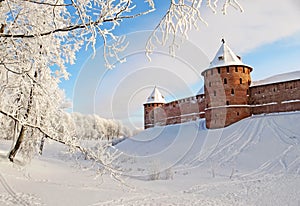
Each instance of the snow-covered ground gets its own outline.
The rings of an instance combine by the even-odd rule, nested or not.
[[[224,129],[210,130],[205,129],[203,120],[164,127],[158,127],[146,130],[131,138],[122,142],[115,147],[124,153],[114,163],[122,171],[124,183],[113,180],[109,175],[97,176],[95,171],[86,169],[78,165],[65,153],[66,148],[56,143],[47,142],[43,155],[32,160],[30,164],[23,166],[21,162],[13,164],[6,160],[5,155],[9,148],[9,142],[0,141],[0,205],[144,205],[271,205],[289,205],[300,206],[300,112],[286,113],[254,116],[241,121]]]

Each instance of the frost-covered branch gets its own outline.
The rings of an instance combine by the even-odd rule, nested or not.
[[[98,35],[104,40],[104,47],[108,47],[108,51],[112,49],[116,52],[123,47],[117,48],[119,37],[115,36],[114,32],[115,28],[121,24],[126,19],[136,18],[154,11],[154,4],[152,0],[148,0],[145,5],[144,9],[136,10],[133,0],[66,0],[66,2],[62,0],[5,0],[0,3],[0,10],[1,14],[0,21],[0,43],[8,42],[7,39],[13,44],[18,41],[26,41],[26,39],[57,39],[61,45],[72,47],[73,53],[79,50],[79,48],[85,44],[92,47],[95,52],[95,47]],[[64,67],[64,63],[69,60],[65,59],[72,55],[72,63],[75,55],[61,52],[60,57],[55,59],[60,63],[54,62],[50,62],[56,64],[60,67]],[[111,67],[110,62],[106,59],[107,66]],[[110,45],[108,42],[112,42]]]
[[[95,21],[84,22],[84,23],[66,26],[61,28],[57,28],[52,30],[46,31],[39,33],[34,33],[30,34],[26,33],[13,33],[15,34],[7,33],[0,33],[0,37],[9,38],[13,37],[14,38],[34,38],[38,36],[46,36],[57,33],[62,32],[70,32],[74,30],[92,27],[103,24],[104,23],[111,22],[115,23],[116,21],[120,21],[124,19],[136,18],[136,17],[147,14],[148,13],[152,11],[148,11],[146,12],[145,12],[133,15],[118,16],[116,15],[115,17],[106,19],[99,19]],[[124,11],[119,11],[122,12]]]
[[[170,0],[170,6],[168,10],[154,30],[148,40],[146,46],[146,54],[150,60],[150,55],[158,45],[168,46],[169,52],[172,56],[176,56],[175,55],[176,48],[178,48],[183,40],[188,38],[188,32],[194,29],[198,30],[199,28],[198,22],[201,22],[207,25],[207,22],[202,18],[200,9],[203,7],[204,2],[201,0]],[[226,14],[228,6],[233,6],[233,7],[242,11],[241,5],[235,0],[223,0],[223,6],[222,10],[223,14]],[[206,6],[210,8],[215,13],[218,3],[221,3],[221,0],[206,0]]]
[[[112,166],[113,160],[121,153],[116,153],[116,151],[112,153],[111,153],[107,150],[109,149],[107,144],[103,144],[98,146],[96,151],[85,147],[79,144],[79,142],[74,141],[70,141],[72,138],[66,136],[66,134],[61,131],[57,130],[54,130],[50,131],[45,128],[43,128],[40,126],[36,125],[26,122],[24,122],[15,116],[4,111],[0,110],[1,114],[12,119],[16,122],[17,122],[22,126],[29,128],[38,130],[41,134],[43,134],[46,138],[67,146],[76,150],[85,156],[87,160],[90,160],[97,164],[99,164],[103,169],[107,171],[111,174],[116,178],[120,173],[120,171],[119,171]],[[73,137],[74,140],[77,137]]]
[[[58,1],[57,1],[54,3],[42,1],[28,0],[22,0],[25,1],[36,4],[51,6],[54,7],[61,6],[65,7],[72,6],[74,5],[70,3],[71,4],[58,3]]]

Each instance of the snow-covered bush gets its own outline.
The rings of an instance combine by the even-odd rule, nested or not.
[[[172,180],[174,175],[174,173],[172,169],[172,167],[170,167],[166,169],[161,171],[161,167],[160,169],[158,165],[151,165],[153,166],[149,168],[149,172],[150,172],[148,176],[148,180],[152,181],[157,180]]]
[[[69,116],[73,119],[77,138],[83,140],[106,140],[111,141],[109,140],[117,139],[123,137],[127,137],[131,136],[131,133],[129,129],[116,120],[105,119],[100,117],[96,115],[85,115],[78,113],[73,113]]]

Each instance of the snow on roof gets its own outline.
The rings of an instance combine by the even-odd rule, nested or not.
[[[165,99],[164,98],[156,86],[155,86],[152,92],[148,98],[146,104],[151,103],[166,103]]]
[[[249,67],[249,66],[243,63],[240,59],[230,48],[226,43],[224,39],[222,39],[222,44],[218,51],[217,52],[214,58],[210,63],[208,67],[205,71],[213,68],[225,66],[236,65],[244,65]]]
[[[290,81],[300,79],[300,70],[298,71],[291,72],[275,75],[262,80],[257,81],[253,81],[251,85],[252,86],[256,86],[270,84],[274,83]]]

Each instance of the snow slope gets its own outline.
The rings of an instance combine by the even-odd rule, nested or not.
[[[253,116],[243,120],[224,129],[210,130],[205,129],[205,120],[163,127],[158,127],[146,130],[131,138],[122,142],[115,147],[124,153],[114,164],[123,171],[123,178],[126,184],[114,181],[107,175],[95,178],[95,172],[79,166],[65,154],[66,148],[55,143],[45,145],[44,156],[35,158],[30,164],[24,167],[21,163],[11,164],[5,158],[5,152],[9,147],[9,143],[0,141],[0,155],[0,205],[121,205],[248,205],[285,205],[300,206],[300,133],[299,126],[300,112]]]
[[[125,141],[119,144],[118,148],[130,157],[134,158],[135,162],[134,166],[140,167],[148,164],[157,164],[162,172],[171,167],[176,169],[179,168],[207,168],[213,166],[215,171],[221,175],[228,175],[228,171],[234,170],[234,176],[259,175],[269,173],[285,173],[300,174],[300,133],[298,124],[294,123],[300,121],[300,113],[282,113],[276,114],[255,116],[243,120],[235,124],[224,129],[209,130],[203,129],[205,123],[204,120],[176,125],[172,125],[164,127],[156,127],[145,131],[132,138]],[[139,173],[140,169],[135,171],[133,169],[127,174],[132,175],[144,175]]]

